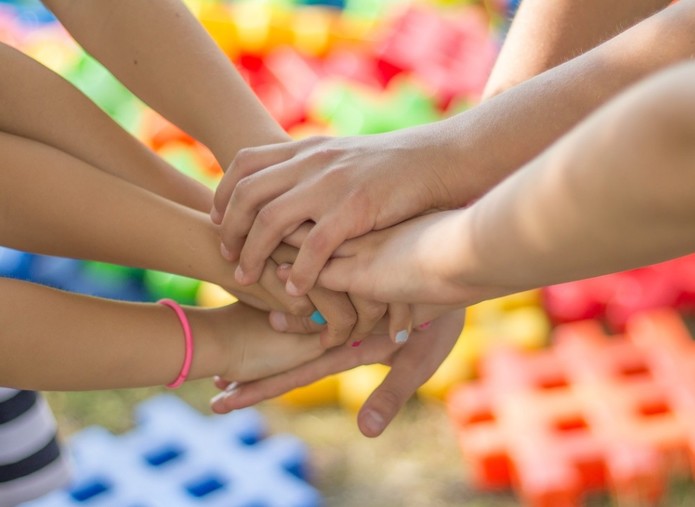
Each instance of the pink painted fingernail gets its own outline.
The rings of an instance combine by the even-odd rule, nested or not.
[[[352,342],[351,347],[355,348],[360,346],[362,344],[362,340],[360,340]]]
[[[432,323],[432,321],[427,321],[418,326],[417,329],[421,331],[424,330],[428,329],[431,327]]]

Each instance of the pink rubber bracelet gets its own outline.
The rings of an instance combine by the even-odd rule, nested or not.
[[[180,387],[185,381],[189,374],[193,357],[193,340],[191,328],[189,322],[185,313],[178,303],[170,299],[160,299],[157,303],[167,306],[175,312],[183,329],[185,342],[185,354],[183,364],[180,373],[174,381],[166,385],[167,388],[174,389]]]

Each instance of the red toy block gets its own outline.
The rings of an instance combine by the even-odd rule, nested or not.
[[[624,330],[627,321],[635,314],[656,308],[669,307],[688,312],[695,310],[695,254],[662,263],[632,270],[579,281],[551,286],[543,289],[543,298],[544,306],[552,321],[557,324],[592,318],[602,318],[610,328],[620,332]]]
[[[477,98],[482,91],[497,54],[497,48],[490,36],[489,21],[483,10],[472,6],[456,11],[452,16],[445,16],[441,10],[421,5],[410,7],[393,21],[377,46],[378,67],[384,79],[388,80],[401,72],[411,73],[428,86],[444,108],[456,97]]]
[[[502,349],[493,352],[482,363],[480,380],[452,391],[447,403],[450,415],[459,430],[459,441],[465,457],[472,463],[474,485],[484,489],[510,487],[515,489],[526,505],[533,507],[580,506],[586,492],[607,489],[620,501],[657,502],[663,493],[670,472],[684,472],[689,459],[695,468],[695,429],[691,428],[695,419],[695,346],[680,316],[672,308],[640,313],[629,320],[626,334],[608,336],[598,321],[585,321],[562,325],[555,329],[552,348],[534,353]]]

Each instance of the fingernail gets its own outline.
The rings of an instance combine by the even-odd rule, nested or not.
[[[360,346],[362,342],[362,340],[360,340],[352,342],[351,347],[355,348]]]
[[[214,404],[217,402],[230,398],[234,396],[239,393],[238,386],[238,382],[234,382],[229,384],[226,389],[215,396],[211,399],[211,403]]]
[[[230,260],[230,258],[231,256],[229,251],[223,242],[220,245],[220,250],[221,254],[225,259]]]
[[[243,270],[240,265],[238,265],[235,271],[235,280],[239,283],[244,283],[245,275],[244,271]]]
[[[226,393],[227,397],[231,396],[237,393],[238,392],[239,384],[238,382],[232,382],[225,388],[224,392]]]
[[[286,285],[286,291],[289,295],[296,296],[300,296],[301,294],[299,290],[292,281],[288,281]]]
[[[409,331],[404,329],[396,333],[395,338],[395,342],[398,344],[402,344],[406,342],[408,340],[409,336]]]
[[[376,434],[380,433],[383,429],[384,423],[384,419],[379,413],[372,410],[368,410],[365,414],[363,419],[363,423],[367,430],[371,433]]]
[[[220,224],[222,220],[222,214],[214,207],[213,207],[210,213],[210,217],[212,221],[216,224]]]
[[[287,330],[288,326],[287,316],[283,313],[278,311],[271,311],[269,315],[269,320],[272,328],[277,331],[283,332]]]
[[[316,310],[311,314],[310,319],[311,321],[319,325],[324,325],[328,323],[321,313],[317,310]]]
[[[418,326],[417,329],[421,331],[430,328],[432,324],[432,321],[427,321]]]

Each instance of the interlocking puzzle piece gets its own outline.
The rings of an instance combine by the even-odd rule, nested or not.
[[[458,428],[463,452],[473,466],[473,483],[482,488],[513,487],[528,506],[580,506],[585,492],[608,488],[620,501],[635,500],[654,502],[663,494],[668,473],[683,471],[695,448],[691,426],[695,416],[695,346],[680,316],[671,308],[638,314],[629,321],[627,334],[607,336],[598,321],[585,321],[559,326],[553,334],[553,346],[545,351],[524,353],[503,348],[491,354],[482,362],[481,380],[453,391],[448,401],[450,414]]]
[[[645,310],[664,307],[670,307],[688,311],[695,309],[695,256],[691,255],[670,261],[638,269],[548,287],[544,289],[544,305],[552,320],[557,323],[572,322],[589,318],[602,318],[615,331],[622,331],[630,317]]]
[[[31,503],[26,507],[160,507],[199,506],[222,507],[314,507],[322,504],[320,493],[306,482],[308,457],[305,445],[298,439],[289,435],[266,436],[266,427],[262,416],[255,410],[240,410],[224,416],[203,416],[175,396],[162,395],[141,404],[137,409],[138,426],[127,434],[116,436],[99,427],[86,428],[69,441],[69,449],[74,459],[76,471],[74,482],[68,491],[61,491]]]

